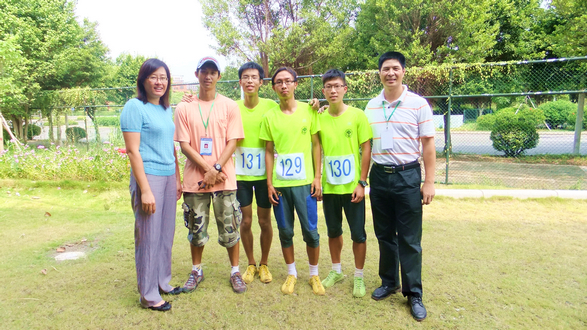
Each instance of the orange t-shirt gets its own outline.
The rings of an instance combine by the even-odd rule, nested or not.
[[[200,153],[200,137],[206,137],[206,130],[204,124],[209,115],[209,121],[207,131],[207,137],[212,139],[212,155],[202,155],[203,159],[210,165],[214,165],[224,150],[229,140],[244,138],[244,132],[239,108],[236,102],[218,93],[214,101],[204,101],[197,99],[190,103],[181,102],[177,106],[175,114],[175,131],[174,140],[178,142],[187,142],[196,152]],[[210,189],[198,190],[198,182],[204,179],[204,171],[193,162],[187,158],[184,170],[183,188],[185,192],[198,193],[232,190],[237,190],[235,167],[231,156],[221,170],[229,177],[224,183],[216,184]],[[198,103],[201,108],[201,116],[199,108]]]

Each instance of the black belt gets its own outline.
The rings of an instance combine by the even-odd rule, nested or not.
[[[374,166],[382,169],[387,173],[396,173],[402,171],[411,169],[416,168],[420,166],[420,162],[416,161],[414,162],[413,162],[401,165],[384,165],[376,163],[373,164]]]

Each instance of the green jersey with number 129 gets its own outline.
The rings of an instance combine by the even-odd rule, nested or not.
[[[243,100],[236,101],[240,110],[245,136],[245,138],[238,141],[235,153],[235,168],[238,181],[254,181],[266,179],[265,160],[265,141],[260,139],[259,136],[264,114],[276,107],[275,111],[279,111],[278,104],[272,100],[260,98],[258,103],[254,109],[250,109],[245,106]]]
[[[323,193],[328,194],[352,194],[360,179],[361,164],[360,153],[360,145],[365,142],[369,141],[372,137],[372,132],[367,118],[362,110],[349,106],[342,115],[333,118],[327,111],[319,115],[319,120],[321,129],[319,133],[324,154],[323,172],[322,179]]]
[[[298,101],[296,111],[292,114],[285,114],[278,108],[274,111],[266,112],[260,134],[260,139],[267,141],[273,141],[277,152],[277,157],[274,162],[273,175],[273,187],[293,187],[311,184],[314,178],[314,172],[312,156],[312,135],[317,133],[320,129],[317,112],[312,109],[308,104]]]

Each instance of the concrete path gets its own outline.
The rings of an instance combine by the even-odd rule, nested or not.
[[[496,196],[510,197],[522,199],[533,198],[546,198],[550,197],[572,199],[587,199],[587,190],[512,190],[472,189],[436,189],[436,196],[445,196],[455,198],[488,198]],[[365,195],[370,193],[369,186],[365,190]]]
[[[436,189],[436,196],[446,196],[456,198],[478,198],[483,197],[487,198],[495,196],[501,196],[518,198],[522,199],[533,198],[540,198],[553,197],[573,199],[587,199],[587,190],[497,190],[485,189],[481,190],[475,189]]]

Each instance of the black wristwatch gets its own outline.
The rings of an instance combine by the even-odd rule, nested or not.
[[[219,164],[217,163],[213,165],[214,169],[215,169],[219,172],[221,172],[222,168],[223,167]]]
[[[363,187],[367,187],[368,185],[369,184],[365,181],[359,180],[358,183]]]

